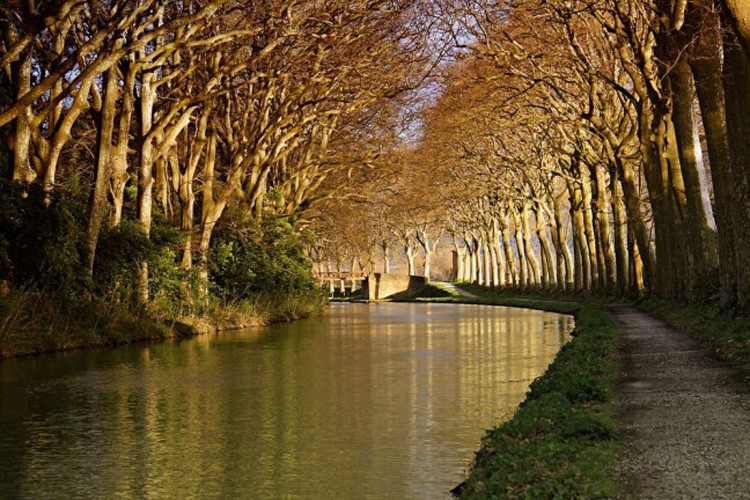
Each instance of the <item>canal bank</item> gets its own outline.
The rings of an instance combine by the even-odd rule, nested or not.
[[[51,294],[17,291],[11,290],[0,297],[0,360],[73,350],[110,347],[136,343],[165,341],[171,339],[183,339],[205,334],[259,327],[276,323],[282,323],[321,314],[326,306],[321,296],[284,297],[275,301],[257,301],[224,305],[215,301],[200,308],[203,313],[185,314],[174,308],[163,308],[157,313],[132,310],[115,303],[106,305],[101,302],[92,302],[72,307],[65,301]]]
[[[619,333],[616,325],[602,304],[585,303],[567,299],[551,300],[537,297],[521,298],[492,292],[476,287],[469,287],[470,292],[478,297],[455,294],[419,300],[477,303],[540,309],[574,314],[576,319],[574,338],[563,347],[545,373],[531,384],[527,397],[510,420],[488,430],[465,481],[452,490],[454,495],[464,498],[512,497],[535,498],[582,498],[619,496],[621,490],[617,469],[621,449],[618,419],[617,386]]]
[[[631,305],[616,303],[603,305],[581,304],[576,314],[576,338],[564,347],[545,375],[533,383],[527,398],[511,420],[487,432],[468,479],[452,491],[462,498],[689,498],[745,498],[750,487],[747,470],[750,435],[744,423],[750,420],[750,320],[738,314],[708,306],[697,306],[649,297]],[[468,286],[482,301],[500,304],[527,302],[532,308],[570,308],[570,299],[561,304],[542,296],[515,297]],[[477,299],[450,297],[437,300],[470,301]]]

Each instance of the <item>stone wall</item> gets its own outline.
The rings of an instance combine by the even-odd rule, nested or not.
[[[414,296],[423,289],[428,283],[428,279],[420,276],[415,276],[395,274],[374,273],[368,276],[364,285],[365,295],[368,300],[380,300],[391,297],[394,298]]]

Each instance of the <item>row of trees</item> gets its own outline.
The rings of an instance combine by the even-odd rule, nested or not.
[[[318,266],[318,272],[347,271],[368,274],[372,272],[394,272],[398,263],[397,272],[431,277],[435,274],[433,268],[436,252],[447,247],[444,241],[447,235],[443,208],[446,197],[451,196],[450,186],[443,184],[441,179],[430,177],[432,170],[429,163],[408,148],[403,147],[403,137],[391,137],[382,153],[370,166],[347,179],[332,179],[340,185],[336,188],[337,196],[320,204],[307,214],[309,227],[316,236],[310,251],[311,257]]]
[[[259,221],[272,216],[293,224],[302,212],[317,200],[332,194],[321,189],[327,178],[366,166],[376,123],[387,123],[401,95],[417,87],[442,55],[435,44],[431,3],[418,0],[359,0],[355,1],[273,0],[250,2],[235,0],[63,0],[51,2],[7,2],[0,6],[0,129],[3,139],[2,169],[6,177],[27,186],[12,196],[27,197],[35,190],[41,192],[40,203],[49,207],[77,185],[87,200],[76,217],[85,222],[85,238],[80,247],[80,259],[90,278],[95,280],[101,235],[133,220],[147,239],[158,221],[182,232],[179,266],[184,270],[196,269],[200,294],[207,295],[210,252],[214,231],[231,206]],[[137,266],[139,303],[149,303],[149,267],[145,260]],[[19,282],[11,264],[5,268],[3,279]]]
[[[456,146],[465,165],[470,162],[475,170],[488,170],[490,190],[476,198],[499,212],[489,227],[513,228],[521,264],[505,278],[523,283],[529,277],[538,284],[624,292],[641,290],[697,302],[719,295],[723,306],[750,306],[746,231],[748,184],[747,176],[748,64],[744,12],[731,2],[584,1],[559,3],[522,2],[510,10],[487,7],[465,24],[480,41],[464,63],[472,79],[453,78],[450,92],[476,117],[462,135],[473,128],[472,141]],[[562,213],[569,212],[572,236],[569,244],[563,225]],[[497,240],[482,222],[479,243]],[[541,250],[539,264],[529,250],[534,237]]]
[[[559,2],[524,0],[515,3],[411,0],[312,1],[271,0],[249,4],[235,0],[62,0],[54,2],[11,2],[1,7],[0,128],[6,147],[0,169],[25,188],[11,191],[18,199],[35,200],[48,208],[74,187],[86,201],[72,210],[85,227],[79,250],[81,263],[90,279],[96,280],[102,236],[134,221],[142,236],[151,238],[155,223],[174,228],[182,235],[177,259],[183,271],[195,270],[199,295],[207,296],[213,235],[230,209],[244,223],[275,218],[316,230],[319,238],[310,251],[317,261],[372,270],[379,252],[386,271],[393,252],[404,254],[407,272],[415,273],[415,254],[421,248],[427,276],[438,244],[452,238],[459,258],[458,278],[488,284],[656,294],[698,301],[717,295],[724,306],[750,307],[750,190],[748,136],[750,109],[747,13],[737,1],[582,0]],[[142,258],[136,274],[139,303],[149,302],[149,264]],[[443,81],[412,94],[439,65]],[[18,281],[12,264],[4,266],[5,279]],[[447,40],[460,47],[446,63]]]
[[[440,217],[418,217],[420,221],[438,220],[442,230],[453,238],[459,256],[458,279],[497,286],[591,290],[623,294],[653,293],[693,301],[718,300],[725,307],[750,307],[750,225],[750,153],[747,140],[750,123],[749,9],[734,1],[585,0],[560,2],[521,1],[510,4],[494,2],[445,2],[442,10],[454,20],[457,41],[470,40],[453,63],[445,67],[439,94],[424,111],[422,137],[401,148],[402,183],[394,182],[390,199],[412,200],[396,213],[422,214],[424,202]],[[407,232],[393,219],[383,231],[394,240],[419,228],[420,222],[407,223]],[[375,241],[359,246],[371,252]],[[426,194],[440,192],[437,202]]]

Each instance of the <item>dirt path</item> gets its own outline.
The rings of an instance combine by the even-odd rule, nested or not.
[[[733,372],[713,359],[690,337],[673,329],[664,323],[629,307],[616,305],[609,307],[622,330],[623,373],[621,378],[623,429],[625,460],[622,471],[628,480],[628,496],[636,498],[750,498],[750,388]]]

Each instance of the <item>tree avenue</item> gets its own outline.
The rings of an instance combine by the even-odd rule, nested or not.
[[[747,10],[741,1],[576,0],[564,1],[359,0],[355,1],[272,0],[256,2],[233,0],[61,0],[53,2],[13,1],[0,6],[0,169],[3,173],[0,240],[0,276],[5,294],[55,294],[73,312],[98,303],[96,317],[112,322],[114,309],[172,318],[200,314],[218,297],[226,304],[266,293],[318,296],[310,270],[390,271],[393,261],[404,260],[403,273],[432,275],[437,254],[456,251],[453,279],[496,287],[582,291],[623,295],[654,294],[696,302],[716,301],[726,308],[750,309],[750,39]]]
[[[274,0],[250,3],[233,0],[182,0],[96,1],[66,0],[54,2],[9,2],[0,7],[1,44],[0,113],[3,182],[2,275],[7,291],[60,296],[67,305],[103,302],[103,310],[114,304],[132,312],[171,316],[198,314],[217,296],[233,302],[260,294],[288,293],[319,301],[297,223],[304,211],[320,197],[320,187],[327,177],[361,167],[360,124],[376,118],[390,103],[417,86],[439,58],[430,39],[431,7],[415,0],[332,2]]]
[[[420,138],[399,145],[404,177],[425,179],[425,183],[393,184],[401,200],[414,190],[437,189],[444,191],[439,202],[443,229],[451,236],[458,259],[456,279],[492,286],[585,291],[623,295],[653,294],[696,302],[715,301],[723,307],[745,310],[750,306],[748,246],[748,108],[749,86],[746,10],[737,2],[688,1],[684,2],[586,0],[559,2],[444,2],[443,11],[451,14],[459,45],[452,61],[442,66],[438,87],[422,110]],[[407,232],[394,222],[388,234],[399,236]]]

